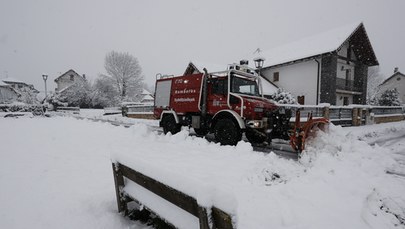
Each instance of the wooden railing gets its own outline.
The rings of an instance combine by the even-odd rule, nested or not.
[[[212,228],[231,229],[233,228],[232,220],[229,214],[216,207],[212,207],[210,213],[211,222],[213,227],[210,227],[208,212],[206,208],[199,205],[196,199],[169,186],[149,177],[122,164],[117,162],[112,164],[113,173],[115,184],[115,188],[117,201],[118,211],[124,213],[124,215],[128,215],[128,202],[133,201],[143,204],[142,200],[138,200],[124,191],[125,183],[124,177],[132,181],[153,193],[191,214],[199,219],[199,225],[200,229],[208,229]],[[153,213],[160,217],[159,212],[154,211]]]
[[[291,109],[293,117],[295,116],[295,112],[298,108],[301,112],[301,117],[305,118],[308,113],[312,113],[313,117],[323,117],[329,119],[333,123],[337,125],[348,126],[356,126],[370,124],[374,124],[386,122],[391,122],[405,120],[405,107],[397,106],[369,106],[361,105],[339,106],[320,105],[316,106],[306,105],[282,105],[281,106],[287,109]]]

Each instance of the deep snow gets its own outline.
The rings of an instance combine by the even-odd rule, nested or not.
[[[207,206],[214,205],[232,214],[237,228],[403,228],[397,217],[405,218],[405,177],[386,173],[393,170],[398,174],[404,173],[405,122],[346,128],[331,126],[328,134],[320,134],[315,141],[310,142],[302,158],[298,161],[284,159],[272,153],[268,154],[254,152],[248,143],[240,143],[236,147],[222,146],[189,135],[186,129],[176,135],[160,135],[151,127],[156,125],[155,121],[134,120],[131,128],[118,127],[110,124],[66,117],[41,118],[20,117],[16,118],[0,118],[0,141],[1,145],[0,176],[0,228],[145,228],[141,224],[126,219],[117,213],[111,166],[111,158],[127,164],[178,189],[196,197],[200,204]],[[108,119],[128,120],[117,116]],[[181,222],[183,217],[177,217]]]

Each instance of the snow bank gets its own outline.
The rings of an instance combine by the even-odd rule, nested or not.
[[[404,177],[385,173],[400,163],[392,156],[395,151],[383,144],[371,146],[354,133],[362,129],[376,134],[373,140],[385,134],[393,137],[395,132],[387,130],[393,126],[376,125],[357,129],[331,126],[328,134],[319,134],[316,140],[310,140],[302,158],[298,161],[284,159],[272,153],[266,154],[253,151],[248,143],[242,142],[235,146],[223,146],[189,135],[187,128],[175,135],[160,135],[147,123],[138,123],[129,128],[117,127],[110,124],[64,117],[45,118],[0,119],[1,132],[0,175],[0,204],[0,228],[25,228],[27,221],[32,228],[104,228],[141,227],[134,222],[129,221],[117,214],[110,157],[162,182],[195,197],[200,204],[208,207],[214,205],[231,214],[237,228],[380,228],[397,228],[404,216],[404,198],[405,182]],[[405,128],[403,122],[395,127],[401,134]],[[405,145],[405,138],[398,137],[396,145]],[[183,220],[183,228],[190,222]]]
[[[265,154],[254,152],[249,144],[242,142],[234,147],[217,145],[198,138],[189,136],[186,129],[173,136],[169,135],[165,136],[145,131],[146,128],[134,129],[134,133],[146,149],[139,147],[129,153],[121,150],[112,154],[113,159],[118,161],[196,198],[201,205],[208,207],[214,205],[233,215],[238,228],[368,228],[372,225],[379,225],[375,228],[390,228],[398,224],[393,214],[384,212],[379,204],[384,199],[389,199],[395,204],[402,203],[403,199],[398,197],[405,188],[405,180],[386,174],[386,170],[398,163],[387,155],[386,149],[372,147],[365,142],[351,137],[341,128],[332,125],[328,134],[320,134],[317,139],[310,142],[300,161],[287,160],[272,154]],[[395,214],[404,215],[402,211]]]

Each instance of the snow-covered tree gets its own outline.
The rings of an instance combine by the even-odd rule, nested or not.
[[[32,88],[28,87],[22,87],[15,90],[19,93],[18,101],[21,102],[28,104],[38,104],[39,102],[37,98],[37,94]]]
[[[378,104],[381,106],[400,106],[401,104],[401,102],[399,98],[399,93],[396,88],[392,89],[388,89],[382,93],[378,100]]]
[[[137,59],[133,56],[128,53],[120,53],[115,51],[111,51],[106,55],[105,60],[105,68],[107,73],[107,77],[111,78],[114,85],[119,94],[121,101],[136,101],[136,95],[139,95],[142,91],[142,85],[143,79],[141,67]]]
[[[85,108],[91,107],[91,88],[89,83],[86,79],[82,81],[78,81],[62,91],[52,96],[49,102],[53,104],[53,103],[68,104],[68,106],[75,106]]]
[[[367,92],[366,98],[367,100],[367,104],[374,105],[378,104],[378,94],[380,90],[379,85],[383,82],[384,78],[380,71],[380,70],[379,66],[373,66],[375,67],[370,67],[368,70]]]
[[[100,75],[95,81],[93,86],[92,97],[92,103],[93,107],[102,107],[100,108],[106,107],[117,106],[119,105],[121,100],[119,91],[118,90],[114,82],[114,79],[110,77],[104,75]]]
[[[270,94],[270,99],[274,100],[275,101],[280,104],[296,104],[296,101],[293,95],[289,92],[288,92],[281,88],[279,88],[276,92],[271,95]]]

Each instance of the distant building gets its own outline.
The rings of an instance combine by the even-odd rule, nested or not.
[[[298,103],[314,105],[321,103],[329,103],[333,105],[366,104],[366,99],[368,67],[378,65],[378,61],[372,47],[363,23],[357,23],[316,35],[285,45],[277,47],[272,50],[265,51],[258,54],[266,59],[265,64],[261,72],[264,77],[279,87],[283,88],[292,93],[296,98]]]
[[[62,92],[76,83],[87,81],[86,80],[84,73],[83,76],[80,75],[75,71],[71,69],[66,72],[58,77],[54,80],[56,82],[57,86],[57,87],[55,90],[56,93],[58,93]]]
[[[17,101],[20,95],[19,94],[13,87],[8,84],[4,83],[5,82],[0,81],[0,103],[9,103]]]
[[[8,77],[6,78],[1,80],[2,94],[5,99],[6,97],[8,101],[13,102],[19,100],[26,103],[35,103],[37,100],[37,95],[39,92],[32,84],[28,84],[20,80],[14,78]],[[15,92],[17,94],[17,98],[15,94]]]
[[[399,93],[399,99],[401,100],[402,104],[405,104],[405,76],[404,74],[400,72],[398,68],[395,68],[394,71],[393,75],[388,78],[385,80],[383,82],[379,87],[379,92],[382,93],[387,90],[390,89],[397,89],[397,90]]]
[[[143,90],[141,94],[141,101],[139,101],[143,104],[152,104],[153,106],[154,102],[154,98],[152,94],[148,90],[144,89]]]

